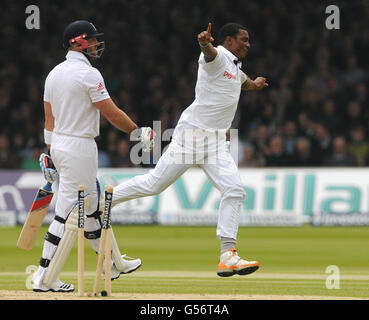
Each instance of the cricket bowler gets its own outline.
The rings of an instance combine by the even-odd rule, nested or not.
[[[173,133],[172,140],[167,150],[163,154],[154,168],[146,174],[137,176],[115,187],[113,197],[113,205],[128,200],[160,193],[173,183],[189,168],[195,166],[200,167],[205,173],[211,182],[221,193],[221,199],[216,233],[221,242],[220,256],[217,273],[219,276],[226,277],[236,274],[243,275],[249,274],[259,269],[259,263],[255,261],[248,261],[240,258],[235,248],[239,224],[239,216],[242,203],[245,198],[245,193],[236,164],[231,155],[227,146],[226,133],[231,126],[237,107],[241,90],[260,90],[268,86],[265,78],[261,76],[252,81],[241,69],[242,61],[246,56],[250,48],[250,41],[249,34],[245,27],[236,23],[228,23],[219,30],[219,44],[216,48],[211,44],[214,40],[211,34],[211,22],[206,30],[198,34],[197,40],[201,52],[198,62],[198,76],[195,91],[195,99],[191,105],[184,110]]]

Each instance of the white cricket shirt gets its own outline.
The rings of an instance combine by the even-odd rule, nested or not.
[[[195,100],[182,114],[177,125],[178,129],[193,127],[208,130],[228,130],[231,126],[237,107],[240,95],[242,83],[248,79],[246,75],[241,69],[241,63],[238,58],[220,44],[216,49],[218,53],[215,59],[210,62],[206,62],[203,53],[200,54],[199,60],[198,77],[195,92]]]
[[[93,138],[99,135],[100,111],[92,104],[101,101],[110,97],[105,87],[105,83],[101,74],[96,68],[92,67],[89,61],[82,52],[68,51],[65,61],[57,65],[48,75],[45,82],[44,97],[44,101],[49,102],[51,105],[53,115],[55,119],[53,132],[70,136]]]

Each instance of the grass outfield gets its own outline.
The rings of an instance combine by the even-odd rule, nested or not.
[[[320,227],[282,228],[240,227],[237,248],[240,256],[250,260],[258,260],[261,268],[253,275],[224,278],[216,277],[216,270],[220,244],[215,235],[215,227],[126,226],[114,226],[114,232],[121,251],[129,256],[140,257],[143,262],[142,268],[131,274],[123,275],[112,283],[112,293],[127,293],[133,295],[137,293],[186,294],[199,294],[211,298],[211,295],[227,295],[237,298],[237,295],[279,295],[369,298],[369,227],[350,228],[346,227]],[[21,227],[0,228],[1,237],[0,246],[0,290],[26,290],[27,266],[38,265],[46,228],[43,228],[33,250],[29,252],[16,248],[16,243]],[[77,249],[75,245],[61,275],[61,280],[77,284]],[[86,291],[90,291],[92,287],[96,258],[96,254],[91,250],[86,241],[85,265],[86,279]],[[331,265],[338,266],[340,273],[339,289],[326,289],[327,276],[326,268]]]

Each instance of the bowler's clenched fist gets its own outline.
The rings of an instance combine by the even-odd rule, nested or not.
[[[254,81],[255,86],[256,84],[256,89],[259,90],[263,89],[264,87],[268,87],[268,83],[266,82],[266,78],[262,77],[257,77]]]

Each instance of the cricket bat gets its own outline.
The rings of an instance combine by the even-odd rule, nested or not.
[[[33,247],[41,226],[49,207],[51,201],[53,197],[52,185],[49,181],[47,184],[39,189],[33,202],[30,210],[28,214],[17,242],[17,247],[26,250],[31,250]]]

